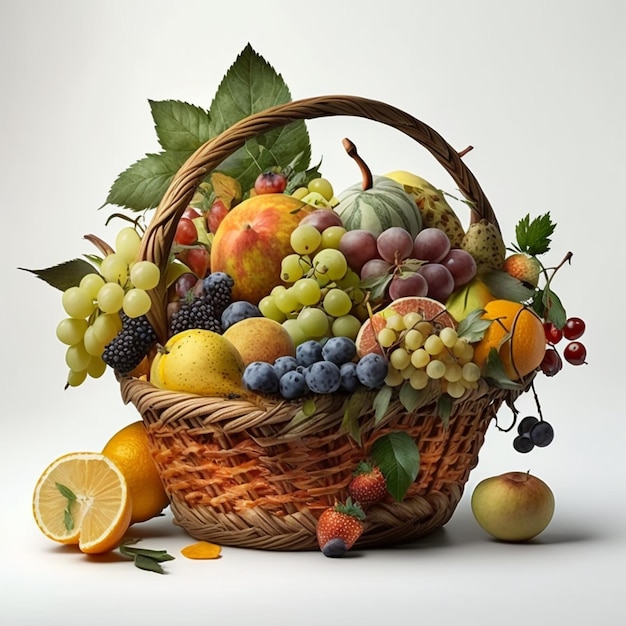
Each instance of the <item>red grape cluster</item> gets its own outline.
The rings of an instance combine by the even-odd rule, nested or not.
[[[547,341],[549,345],[540,367],[544,374],[550,377],[555,375],[563,368],[563,358],[569,363],[573,365],[581,365],[586,363],[587,350],[585,346],[582,342],[578,341],[584,333],[586,328],[585,322],[580,317],[569,317],[562,328],[559,328],[551,322],[544,323],[544,328]],[[563,339],[569,341],[563,350],[563,356],[562,358],[555,346]]]

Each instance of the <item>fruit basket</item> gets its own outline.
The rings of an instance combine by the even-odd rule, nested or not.
[[[512,405],[519,394],[529,390],[534,371],[509,388],[492,384],[482,377],[473,388],[451,402],[443,420],[438,402],[441,392],[434,386],[411,411],[395,396],[390,398],[383,415],[377,410],[375,389],[358,394],[333,393],[317,395],[313,414],[306,414],[304,399],[290,400],[266,394],[224,394],[213,397],[158,388],[143,377],[119,376],[123,402],[134,404],[146,425],[154,457],[169,498],[175,520],[190,536],[226,545],[273,550],[304,550],[317,548],[316,527],[323,511],[349,496],[348,488],[357,464],[369,456],[377,441],[386,434],[405,433],[419,447],[419,470],[399,500],[388,495],[367,509],[363,532],[355,545],[365,547],[411,541],[442,527],[449,520],[461,498],[469,473],[476,465],[486,429],[503,404]],[[298,100],[278,105],[243,119],[198,149],[175,175],[144,234],[138,258],[155,263],[164,276],[178,223],[206,175],[252,138],[295,121],[334,116],[355,116],[399,130],[428,151],[452,178],[479,219],[498,229],[497,218],[481,187],[460,156],[436,131],[404,111],[382,102],[353,96],[332,95]],[[149,292],[152,304],[147,316],[161,344],[168,340],[167,290],[163,281]],[[359,438],[345,428],[348,403],[354,419],[359,423]]]

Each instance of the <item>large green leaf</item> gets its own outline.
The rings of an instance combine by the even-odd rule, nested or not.
[[[164,150],[186,153],[190,153],[194,151],[210,139],[210,117],[208,112],[199,107],[176,100],[167,100],[165,101],[150,101],[151,110],[159,142]]]
[[[82,278],[86,275],[97,271],[93,265],[83,259],[75,258],[52,267],[41,269],[37,269],[17,268],[33,274],[53,287],[63,291],[79,284]]]
[[[408,433],[401,431],[395,431],[382,436],[376,440],[372,446],[371,453],[372,462],[377,465],[385,477],[389,493],[399,502],[403,499],[409,487],[416,477],[419,471],[420,455],[417,445],[413,439]]]
[[[219,86],[209,111],[211,137],[215,137],[242,119],[276,105],[291,101],[291,94],[282,77],[248,44],[227,72]],[[295,170],[304,170],[309,166],[311,156],[309,138],[304,121],[300,121],[273,130],[261,136],[248,140],[245,145],[227,158],[218,169],[238,179],[244,189],[249,189],[260,172],[274,166],[283,166],[296,160]]]
[[[136,211],[157,207],[175,174],[192,152],[167,151],[148,155],[133,164],[118,176],[111,188],[106,201],[107,204],[113,204]]]

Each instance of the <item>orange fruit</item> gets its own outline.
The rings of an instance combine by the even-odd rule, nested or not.
[[[41,531],[50,539],[65,544],[77,544],[80,550],[89,554],[108,552],[119,545],[131,522],[131,502],[127,485],[124,476],[111,460],[97,452],[76,452],[64,455],[52,462],[41,475],[34,490],[32,506],[35,520]]]
[[[363,323],[355,341],[357,346],[358,355],[362,356],[371,352],[382,353],[377,337],[381,329],[385,328],[388,318],[396,314],[403,315],[414,312],[420,313],[424,319],[432,321],[436,326],[456,328],[456,321],[448,312],[445,306],[440,302],[428,297],[407,296],[393,301],[386,307],[373,315]]]
[[[159,514],[168,505],[169,501],[161,480],[158,470],[151,453],[146,428],[141,420],[130,424],[113,435],[103,448],[102,453],[116,465],[124,476],[127,484],[132,506],[131,524],[147,520]]]
[[[501,299],[497,299],[487,303],[484,308],[485,312],[481,318],[493,321],[480,341],[474,344],[474,362],[481,367],[486,361],[491,348],[498,350],[499,355],[508,376],[512,381],[521,378],[538,368],[545,354],[546,344],[545,334],[542,321],[534,312],[520,303]]]

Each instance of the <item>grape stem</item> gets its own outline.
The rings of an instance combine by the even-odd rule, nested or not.
[[[371,170],[365,162],[360,156],[357,151],[357,149],[353,142],[349,138],[344,138],[342,141],[343,146],[347,153],[357,164],[361,170],[362,178],[362,187],[364,191],[371,189],[373,186],[373,178]]]

